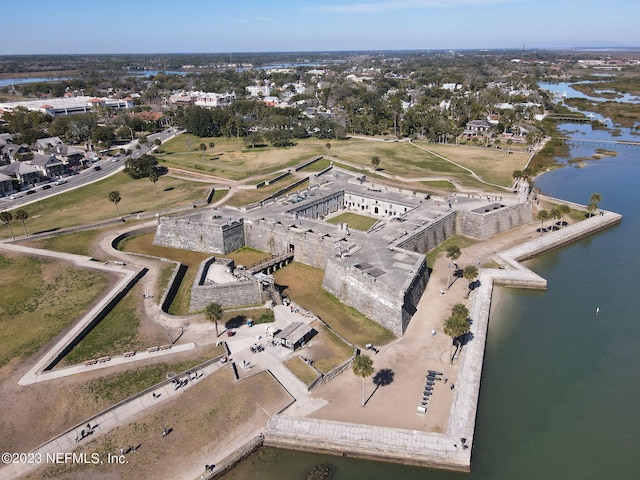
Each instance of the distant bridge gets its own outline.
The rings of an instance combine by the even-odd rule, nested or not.
[[[582,115],[560,114],[549,114],[546,118],[565,122],[569,122],[588,123],[592,122],[595,119],[592,117]]]
[[[586,144],[595,146],[600,145],[604,147],[610,146],[611,147],[621,146],[625,147],[636,148],[640,147],[640,142],[629,141],[619,140],[607,140],[585,139],[579,139],[568,137],[558,137],[568,143],[579,144]]]

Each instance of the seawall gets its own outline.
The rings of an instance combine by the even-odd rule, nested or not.
[[[498,269],[481,269],[479,277],[480,285],[474,292],[470,310],[472,340],[463,348],[458,371],[458,377],[445,433],[438,433],[388,428],[341,422],[276,415],[269,420],[264,432],[264,444],[268,446],[340,455],[467,472],[471,469],[471,448],[463,448],[464,444],[472,447],[475,427],[492,294],[494,285],[544,289],[547,285],[545,280],[518,262],[546,253],[619,223],[623,217],[613,212],[605,212],[565,228],[544,235],[539,238],[496,254],[495,259],[503,267]]]

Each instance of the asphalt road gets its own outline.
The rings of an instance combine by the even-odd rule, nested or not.
[[[30,191],[34,189],[35,193],[31,194],[12,200],[8,197],[0,197],[0,210],[10,210],[36,202],[55,195],[93,183],[116,173],[124,168],[126,159],[130,157],[122,154],[117,161],[113,161],[112,157],[108,157],[92,164],[87,169],[83,170],[79,173],[65,177],[66,183],[59,185],[55,185],[53,181],[49,184],[52,188],[42,190],[42,186],[34,187],[24,191]],[[154,134],[147,135],[148,142],[142,145],[140,149],[136,149],[137,140],[131,142],[125,145],[118,146],[118,149],[131,150],[131,157],[136,158],[150,151],[154,146],[155,139],[159,138],[161,142],[165,142],[175,134],[177,130],[172,129]],[[97,166],[101,168],[98,171],[94,170]]]

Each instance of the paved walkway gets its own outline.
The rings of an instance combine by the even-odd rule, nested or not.
[[[0,478],[14,479],[33,471],[46,462],[47,454],[52,455],[74,451],[80,442],[82,444],[81,431],[85,430],[85,438],[94,438],[108,432],[117,427],[132,421],[138,416],[148,414],[151,409],[174,399],[197,383],[203,378],[217,371],[225,366],[219,362],[215,362],[193,373],[199,378],[190,380],[186,385],[175,390],[172,382],[165,383],[154,389],[148,390],[123,402],[117,404],[91,418],[87,419],[69,430],[31,451],[31,453],[39,455],[42,460],[41,464],[35,463],[10,464],[0,469]],[[87,424],[91,425],[91,434],[86,434],[89,430]],[[183,375],[182,380],[187,378]]]

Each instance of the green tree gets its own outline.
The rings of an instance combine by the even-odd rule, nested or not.
[[[23,209],[20,209],[15,212],[15,218],[22,221],[25,237],[28,236],[25,220],[29,218],[29,215],[27,211]]]
[[[255,148],[255,146],[261,144],[263,141],[263,136],[256,132],[250,132],[244,139],[244,143],[252,148]]]
[[[552,208],[549,213],[551,219],[554,220],[559,220],[562,218],[562,214],[559,207],[558,209],[556,206],[556,208]],[[552,225],[552,229],[555,229],[556,227]]]
[[[327,143],[326,142],[325,147],[327,151],[327,154],[331,148],[331,143]]]
[[[109,147],[115,142],[116,138],[115,131],[113,127],[109,126],[95,126],[91,132],[91,137],[94,142],[96,142],[105,147]]]
[[[120,217],[120,214],[118,204],[121,201],[121,197],[118,191],[112,191],[108,193],[108,198],[110,202],[114,203],[115,207],[116,206],[118,217]]]
[[[215,323],[216,337],[220,336],[219,335],[218,328],[218,321],[222,318],[223,312],[222,307],[219,303],[211,302],[205,308],[205,318],[209,321],[211,321]]]
[[[214,149],[215,146],[214,142],[209,142],[208,144],[208,148],[210,149]]]
[[[207,149],[207,148],[206,144],[202,143],[199,145],[199,149],[202,153],[203,158],[205,153]]]
[[[461,254],[461,250],[458,246],[454,244],[447,247],[447,251],[446,256],[449,260],[448,270],[447,289],[451,288],[450,287],[450,281],[451,265],[452,261],[453,263],[459,258]]]
[[[137,158],[129,157],[125,163],[125,173],[129,174],[131,178],[135,179],[147,177],[151,174],[152,171],[156,169],[158,162],[157,158],[153,155],[148,154],[144,154]]]
[[[542,234],[544,228],[543,226],[545,221],[549,219],[550,215],[548,211],[546,210],[540,210],[537,214],[537,219],[541,221],[540,234]]]
[[[13,241],[14,239],[15,241],[15,237],[10,224],[10,221],[13,220],[13,216],[11,212],[7,211],[4,211],[0,212],[0,220],[2,224],[7,226],[10,232]]]
[[[478,275],[478,268],[474,265],[468,265],[464,268],[463,273],[463,277],[469,282],[467,296],[468,297],[471,288],[471,284]]]
[[[456,354],[458,350],[459,339],[470,331],[470,325],[466,317],[452,315],[444,322],[443,330],[446,335],[451,337],[452,341],[450,352],[450,361],[452,364],[455,353],[451,354],[451,348],[456,344]]]
[[[380,158],[377,156],[373,156],[371,160],[371,163],[374,168],[374,170],[377,170],[379,165],[380,165]]]
[[[156,184],[160,177],[160,172],[156,169],[154,169],[150,172],[149,177],[150,180],[153,184],[154,192],[154,196],[157,192],[156,191]]]
[[[373,363],[372,359],[368,355],[360,354],[355,357],[352,367],[353,371],[356,376],[362,377],[362,407],[366,406],[365,405],[365,378],[373,374]]]
[[[587,209],[591,215],[595,214],[599,207],[599,203],[603,200],[601,194],[597,193],[593,193],[590,198],[590,202],[588,206],[587,205]]]
[[[571,212],[571,208],[567,205],[565,204],[561,204],[558,208],[561,214],[561,220],[563,223],[564,225],[564,216],[570,213]]]
[[[468,308],[463,304],[461,303],[457,303],[459,304],[455,304],[452,308],[451,316],[462,318],[466,320],[468,318],[469,314]]]

